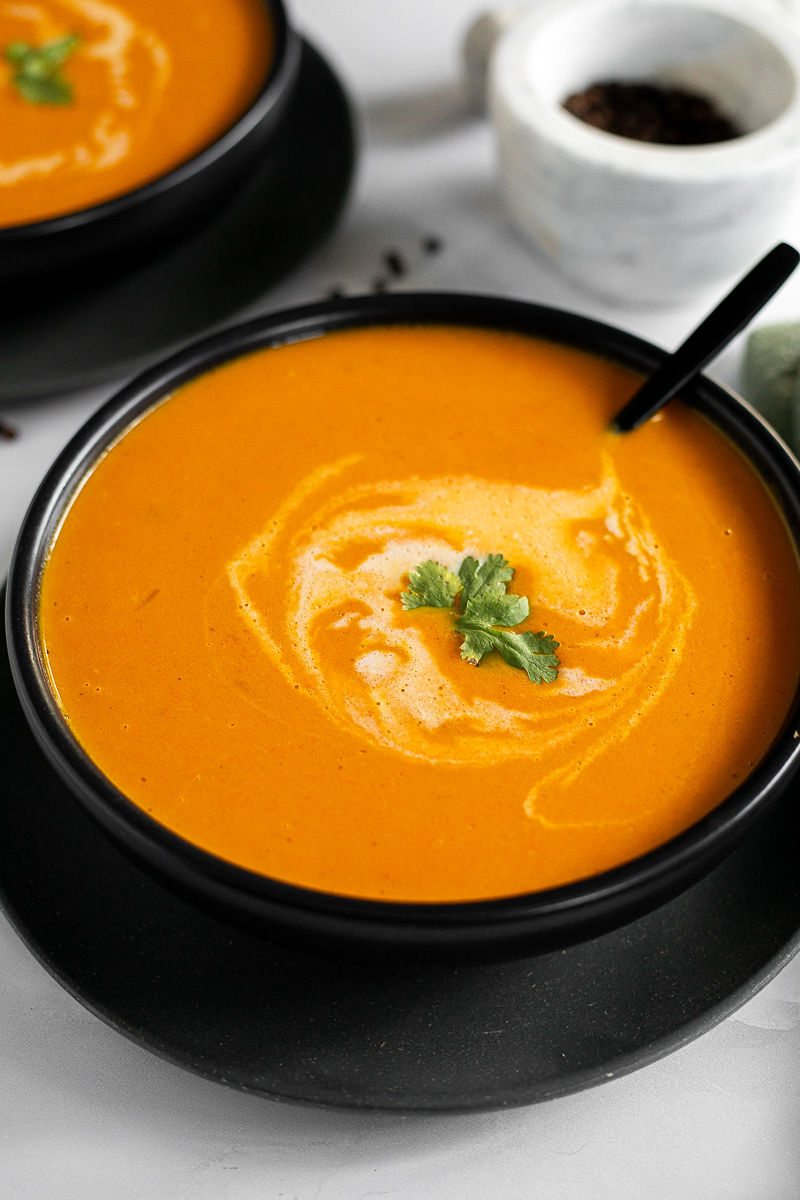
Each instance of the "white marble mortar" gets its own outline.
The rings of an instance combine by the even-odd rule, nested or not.
[[[787,212],[800,201],[800,28],[780,15],[720,0],[692,3],[685,0],[542,0],[509,26],[494,47],[489,65],[488,106],[496,132],[501,186],[512,220],[564,273],[592,291],[615,299],[653,304],[677,304],[743,271],[781,237]],[[589,126],[562,108],[567,95],[603,80],[652,82],[685,88],[709,96],[745,133],[732,141],[692,147],[654,145],[612,135]]]

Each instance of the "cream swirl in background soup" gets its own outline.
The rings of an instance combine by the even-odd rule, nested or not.
[[[106,171],[131,153],[132,139],[152,136],[152,128],[172,72],[172,59],[166,44],[147,26],[130,18],[120,6],[100,0],[48,0],[48,4],[6,2],[0,5],[0,21],[19,23],[19,40],[39,46],[60,37],[79,24],[85,31],[82,40],[82,57],[102,70],[102,90],[107,98],[105,104],[86,114],[86,125],[76,133],[72,145],[59,146],[59,129],[53,129],[52,147],[8,163],[0,162],[0,187],[13,187],[26,179],[43,176],[56,184],[59,174]],[[12,66],[4,64],[4,86],[9,88]],[[134,57],[137,61],[134,80]]]

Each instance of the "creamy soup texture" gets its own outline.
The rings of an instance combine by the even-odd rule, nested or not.
[[[0,124],[0,225],[24,224],[86,208],[142,185],[186,161],[219,137],[247,108],[266,76],[271,52],[271,31],[265,4],[255,0],[0,0]],[[21,44],[37,48],[73,34],[80,40],[60,71],[73,95],[67,103],[39,103],[26,99],[14,82],[15,66],[5,55],[9,48]]]
[[[55,689],[75,736],[122,791],[169,828],[223,857],[287,881],[353,895],[401,900],[453,900],[501,896],[575,880],[634,857],[684,829],[720,801],[765,753],[786,715],[798,681],[800,587],[794,548],[770,497],[740,453],[702,419],[676,403],[632,436],[612,436],[607,421],[636,387],[635,375],[598,357],[518,335],[447,327],[394,327],[335,334],[252,354],[187,384],[131,429],[98,464],[76,495],[54,543],[41,586],[41,626]],[[412,569],[429,558],[448,567],[501,552],[516,570],[508,590],[528,597],[532,612],[520,629],[547,630],[560,642],[557,681],[538,685],[491,653],[476,668],[462,659],[451,610],[426,607],[405,612],[399,599]]]

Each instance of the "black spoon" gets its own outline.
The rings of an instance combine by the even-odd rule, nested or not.
[[[619,433],[632,432],[658,411],[696,374],[740,332],[786,280],[800,261],[800,253],[788,243],[779,243],[746,274],[677,349],[656,370],[642,385],[611,422],[611,428]]]

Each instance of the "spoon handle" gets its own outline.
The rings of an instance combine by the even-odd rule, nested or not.
[[[611,422],[612,429],[621,433],[633,431],[661,408],[739,332],[773,295],[800,262],[800,253],[787,243],[779,243],[746,274],[677,349],[647,379]]]

